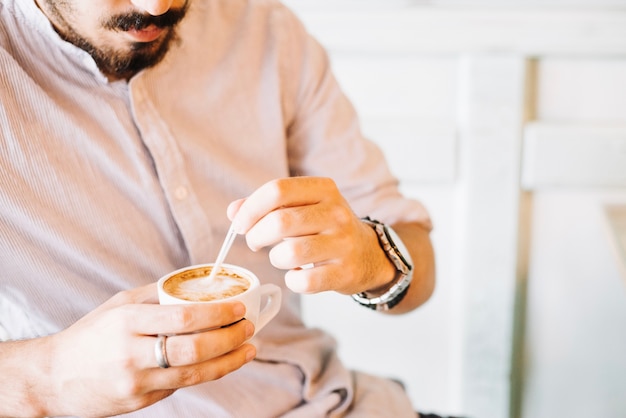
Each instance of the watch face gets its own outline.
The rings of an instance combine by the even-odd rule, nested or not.
[[[384,228],[385,234],[393,250],[403,265],[404,268],[400,268],[402,267],[397,265],[398,269],[404,272],[405,269],[412,270],[412,261],[408,252],[408,251],[400,238],[397,234],[391,227],[385,226]]]
[[[381,311],[385,311],[389,310],[399,303],[405,296],[412,280],[412,261],[410,255],[401,239],[393,229],[377,221],[371,219],[368,217],[361,220],[373,228],[377,234],[380,245],[394,265],[398,272],[391,287],[384,293],[377,297],[369,298],[366,293],[353,294],[352,298],[360,304],[374,310]]]

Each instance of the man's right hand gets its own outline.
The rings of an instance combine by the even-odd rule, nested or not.
[[[245,314],[245,307],[241,303],[174,305],[158,306],[156,284],[119,293],[68,328],[51,336],[30,340],[0,343],[0,352],[0,416],[32,416],[57,415],[108,416],[137,410],[152,404],[172,394],[176,389],[217,379],[237,369],[254,358],[256,352],[253,345],[245,343],[253,334],[255,328],[248,320],[241,320]],[[167,357],[171,368],[158,368],[154,352],[158,334],[173,335],[166,339]]]

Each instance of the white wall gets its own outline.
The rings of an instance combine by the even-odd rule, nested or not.
[[[288,0],[310,29],[329,50],[336,74],[359,111],[366,134],[382,146],[408,195],[421,199],[433,214],[439,285],[433,298],[422,308],[406,316],[389,318],[363,309],[344,296],[324,294],[304,298],[305,317],[311,324],[330,329],[338,338],[345,361],[352,367],[402,379],[418,410],[463,414],[478,418],[626,416],[626,282],[604,208],[608,204],[626,208],[626,0],[533,1]]]

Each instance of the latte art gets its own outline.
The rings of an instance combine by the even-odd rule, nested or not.
[[[222,269],[214,279],[208,280],[211,269],[211,268],[187,270],[175,275],[165,281],[163,288],[165,292],[177,298],[197,302],[204,302],[228,298],[244,292],[250,287],[250,283],[248,279],[231,271]]]

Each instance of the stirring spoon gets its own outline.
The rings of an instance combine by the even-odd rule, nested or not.
[[[234,228],[232,224],[231,224],[221,248],[219,252],[210,274],[206,280],[209,281],[213,280],[216,276],[221,268],[221,264],[222,265],[237,235]]]

